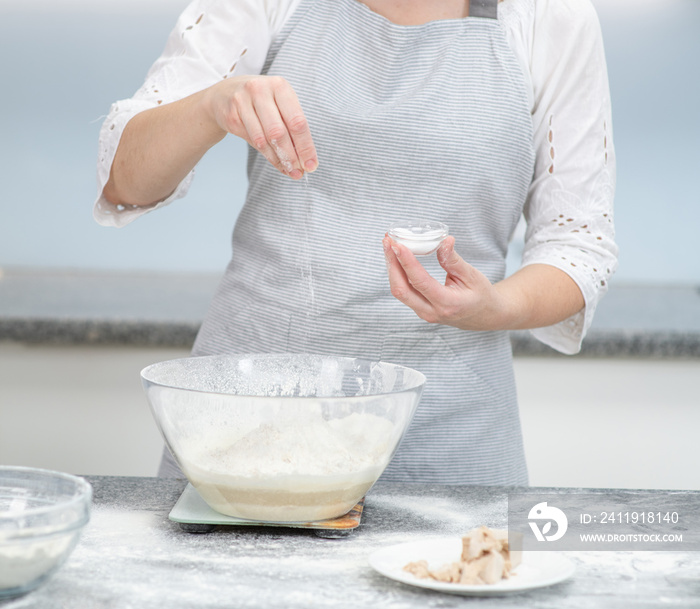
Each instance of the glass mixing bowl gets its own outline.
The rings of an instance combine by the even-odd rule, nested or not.
[[[91,486],[82,478],[58,472],[35,468],[0,466],[0,599],[22,595],[35,589],[49,578],[65,562],[77,543],[82,529],[89,520],[92,495]]]
[[[426,379],[422,373],[403,366],[361,359],[307,355],[218,355],[165,361],[146,367],[140,375],[155,419],[169,449],[192,485],[213,509],[229,516],[262,522],[306,522],[338,517],[348,512],[371,488],[392,458],[415,412]]]

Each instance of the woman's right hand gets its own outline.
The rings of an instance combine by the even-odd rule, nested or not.
[[[286,80],[278,76],[245,75],[226,79],[207,89],[207,102],[212,118],[221,129],[242,138],[264,155],[267,160],[282,173],[294,179],[300,179],[304,173],[314,171],[318,165],[316,151],[308,124],[295,91]]]
[[[278,76],[239,76],[225,79],[188,97],[138,113],[127,124],[122,134],[103,192],[104,197],[115,205],[152,205],[169,197],[207,151],[230,133],[242,138],[259,151],[282,173],[294,179],[300,179],[305,172],[314,171],[318,164],[316,152],[307,121],[294,91],[288,82]]]

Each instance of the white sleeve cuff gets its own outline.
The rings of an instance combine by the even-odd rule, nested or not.
[[[530,330],[531,335],[539,341],[561,353],[572,356],[580,351],[583,340],[591,326],[598,303],[607,291],[607,285],[599,285],[597,289],[593,287],[591,281],[574,275],[562,265],[552,264],[551,260],[542,260],[541,262],[531,259],[527,264],[536,263],[548,264],[565,272],[576,282],[584,298],[584,308],[568,318],[553,325],[537,328]]]

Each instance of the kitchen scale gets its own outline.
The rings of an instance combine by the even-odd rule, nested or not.
[[[236,518],[222,514],[212,509],[202,498],[194,487],[189,482],[182,494],[169,514],[169,519],[179,524],[182,530],[191,533],[208,533],[218,526],[266,526],[311,529],[317,536],[332,538],[348,536],[360,524],[364,502],[364,497],[346,514],[337,518],[304,523],[294,522],[260,522]]]

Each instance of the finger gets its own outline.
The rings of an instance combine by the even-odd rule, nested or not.
[[[458,274],[462,264],[464,261],[457,253],[454,248],[455,240],[453,236],[447,236],[440,245],[436,253],[440,265],[448,272],[454,272]]]
[[[432,314],[432,308],[430,304],[411,284],[397,255],[396,243],[388,237],[384,237],[383,243],[391,292],[395,298],[412,309],[422,318],[424,319]]]
[[[391,248],[403,270],[407,280],[411,287],[418,293],[429,303],[436,303],[441,301],[442,293],[446,288],[431,276],[408,248],[392,240],[392,244]]]
[[[304,174],[298,157],[294,148],[290,134],[277,106],[274,94],[268,89],[261,94],[253,98],[253,106],[264,131],[266,139],[279,159],[286,173],[294,179],[300,179]]]
[[[296,94],[291,86],[276,88],[274,93],[277,106],[286,125],[302,169],[309,172],[315,171],[318,165],[317,154],[309,126]]]
[[[479,280],[479,272],[471,265],[461,258],[454,248],[455,240],[453,236],[448,236],[439,247],[437,251],[438,262],[447,273],[446,284],[458,284],[462,286],[469,286]]]
[[[262,124],[254,108],[253,101],[256,97],[264,96],[269,87],[263,79],[258,79],[245,80],[242,85],[235,88],[229,99],[229,107],[224,117],[225,128],[231,133],[244,139],[257,150],[274,166],[281,172],[285,173],[282,163],[268,141]],[[230,79],[225,83],[233,85],[236,79]],[[267,97],[271,98],[269,92]]]
[[[277,154],[268,141],[261,123],[252,106],[245,108],[241,108],[238,113],[241,121],[246,131],[246,139],[248,143],[261,153],[272,165],[286,176],[287,172]]]

